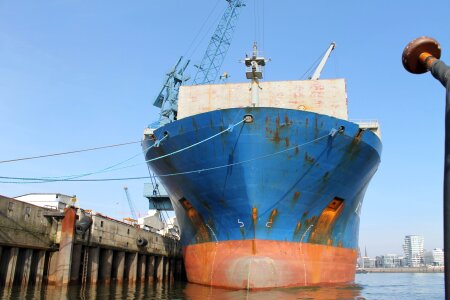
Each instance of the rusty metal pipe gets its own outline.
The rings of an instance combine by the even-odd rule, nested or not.
[[[442,83],[446,90],[445,125],[445,144],[444,167],[444,184],[443,191],[444,197],[443,201],[444,227],[444,254],[445,276],[445,299],[450,300],[450,210],[450,67],[440,60],[441,49],[439,43],[434,39],[427,37],[421,37],[410,42],[404,49],[402,59],[404,67],[410,72],[417,74],[423,73],[430,71],[433,76]]]

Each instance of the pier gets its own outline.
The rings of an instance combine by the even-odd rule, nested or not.
[[[397,267],[395,268],[364,268],[360,269],[358,273],[443,273],[445,268],[441,267]]]
[[[38,206],[0,195],[0,286],[7,288],[18,285],[25,287],[32,285],[38,286],[44,284],[63,286],[70,284],[120,283],[155,282],[171,283],[175,280],[184,278],[184,269],[179,241],[173,238],[160,235],[100,214],[69,206],[62,211]]]

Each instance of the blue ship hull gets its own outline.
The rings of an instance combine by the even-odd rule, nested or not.
[[[149,162],[151,168],[160,179],[171,199],[181,231],[181,242],[186,252],[190,246],[226,243],[232,248],[238,243],[255,241],[268,241],[294,245],[305,244],[318,245],[351,251],[351,262],[358,246],[359,214],[365,191],[380,162],[381,142],[375,134],[368,130],[361,130],[357,124],[325,115],[304,111],[276,108],[238,108],[213,111],[188,117],[163,126],[153,133],[158,140],[167,134],[158,147],[150,148],[145,155],[147,161],[189,146],[208,138],[239,122],[246,114],[253,117],[252,123],[241,123],[224,133],[179,153]],[[189,278],[189,268],[187,277],[194,282],[209,284],[205,279],[195,278],[198,270]],[[155,141],[147,137],[143,143],[143,148],[148,149]],[[279,286],[297,285],[289,283],[274,284]],[[267,287],[266,282],[254,287]],[[236,287],[232,283],[218,285]],[[190,256],[189,261],[195,260],[199,260]],[[253,255],[256,247],[253,242]]]

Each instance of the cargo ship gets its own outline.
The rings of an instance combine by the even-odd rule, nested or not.
[[[255,44],[253,54],[245,58],[246,76],[251,82],[180,86],[176,119],[157,128],[147,128],[142,143],[147,164],[160,180],[169,196],[181,230],[181,240],[188,282],[220,287],[242,289],[261,289],[279,287],[291,287],[354,282],[358,249],[358,238],[361,206],[366,189],[379,164],[382,146],[377,123],[357,123],[348,121],[346,88],[344,79],[325,79],[266,82],[261,81],[266,59],[259,57]]]

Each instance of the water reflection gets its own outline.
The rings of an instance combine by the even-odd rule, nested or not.
[[[216,288],[193,284],[176,282],[172,284],[163,283],[157,284],[138,284],[134,285],[120,284],[113,283],[107,285],[73,286],[65,287],[43,286],[42,288],[34,287],[23,288],[17,287],[8,290],[4,289],[0,293],[2,299],[48,299],[52,300],[85,299],[151,299],[158,300],[181,299],[197,300],[216,299],[230,300],[241,299],[269,300],[276,299],[296,300],[301,299],[364,299],[361,295],[361,287],[357,285],[341,286],[332,286],[282,289],[276,289],[259,291],[231,290]]]
[[[285,300],[312,299],[325,299],[329,300],[334,299],[365,299],[359,295],[361,295],[361,289],[358,285],[341,286],[311,287],[276,289],[257,291],[235,290],[229,290],[209,287],[193,284],[186,284],[184,291],[185,298],[194,300],[201,299],[221,299],[226,300],[245,299],[264,300],[281,299]]]

